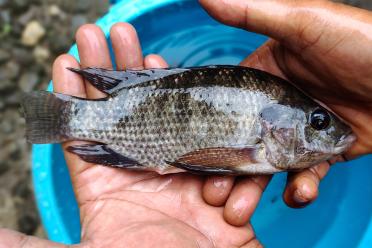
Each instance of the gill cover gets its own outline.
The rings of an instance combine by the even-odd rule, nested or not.
[[[266,155],[269,162],[280,169],[288,169],[288,166],[294,163],[296,159],[296,148],[298,136],[298,126],[300,121],[305,119],[305,116],[302,111],[296,109],[291,107],[279,104],[272,104],[262,109],[259,117],[262,129],[261,130],[261,137],[266,149]]]

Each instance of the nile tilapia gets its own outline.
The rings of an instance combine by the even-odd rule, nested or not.
[[[27,139],[32,143],[53,143],[71,140],[83,140],[99,142],[98,144],[76,145],[71,146],[67,149],[87,162],[131,169],[152,170],[162,173],[186,171],[211,174],[265,174],[305,168],[326,160],[345,151],[356,140],[350,128],[337,117],[331,113],[284,80],[262,71],[250,68],[237,66],[209,66],[192,68],[133,70],[117,71],[94,68],[80,69],[69,69],[79,74],[92,83],[99,90],[108,94],[106,98],[91,100],[55,93],[43,92],[34,92],[24,96],[23,105],[26,119]]]

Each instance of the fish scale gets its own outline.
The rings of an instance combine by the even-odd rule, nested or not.
[[[228,174],[269,174],[281,171],[308,167],[325,160],[349,147],[353,140],[350,128],[335,116],[323,108],[288,82],[275,76],[259,70],[237,66],[208,66],[208,67],[114,71],[96,68],[78,69],[70,69],[86,78],[98,89],[110,95],[102,99],[89,100],[53,93],[33,93],[24,98],[32,103],[29,107],[25,104],[26,121],[30,123],[27,130],[28,140],[35,143],[71,140],[87,140],[101,143],[68,147],[69,151],[78,155],[87,162],[134,169],[152,170],[164,173],[188,170],[197,173]],[[313,116],[319,116],[320,112],[328,121],[328,126],[318,130],[314,126]],[[43,133],[39,130],[39,126],[49,131]]]
[[[76,116],[72,118],[76,122],[71,122],[72,126],[77,126],[79,131],[82,126],[91,127],[92,123],[101,122],[95,128],[97,135],[91,138],[92,141],[97,141],[113,145],[122,154],[134,159],[144,166],[151,167],[170,167],[164,161],[173,161],[184,154],[206,147],[251,146],[250,137],[255,134],[248,128],[257,116],[260,108],[259,99],[262,105],[270,103],[270,99],[266,97],[252,97],[251,92],[240,90],[230,87],[213,86],[210,90],[198,87],[183,89],[159,90],[155,96],[149,87],[136,89],[123,89],[120,95],[110,101],[100,102],[101,101],[87,102],[86,106],[78,112],[84,116]],[[150,142],[157,142],[163,138],[169,142],[162,144],[158,144],[155,150]],[[118,111],[113,111],[103,114],[104,109],[116,109],[119,105],[123,107]],[[123,120],[123,110],[133,113]],[[76,138],[86,138],[91,131],[87,129],[83,135]],[[238,92],[240,102],[234,101]],[[159,127],[166,127],[159,133]],[[252,108],[246,106],[258,106]],[[81,119],[87,121],[82,123]],[[236,114],[240,118],[235,118]]]

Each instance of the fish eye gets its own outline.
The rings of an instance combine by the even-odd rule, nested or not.
[[[326,129],[329,125],[331,120],[331,118],[328,112],[322,109],[317,109],[311,114],[310,119],[310,125],[315,129],[319,131],[322,130]]]

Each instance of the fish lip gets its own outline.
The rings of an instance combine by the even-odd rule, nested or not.
[[[350,133],[343,136],[340,139],[336,144],[335,147],[335,152],[333,153],[337,154],[341,153],[345,151],[353,145],[357,138],[354,134],[350,132]]]

